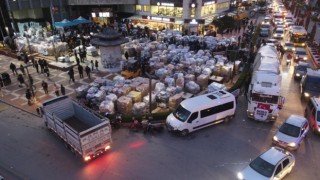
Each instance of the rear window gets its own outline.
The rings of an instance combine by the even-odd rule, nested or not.
[[[276,30],[276,33],[283,33],[283,30]]]

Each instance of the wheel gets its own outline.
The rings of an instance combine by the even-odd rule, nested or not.
[[[226,123],[230,122],[230,121],[232,117],[231,116],[227,116],[226,118],[225,116],[224,122]]]
[[[186,129],[182,131],[181,130],[180,134],[183,138],[184,137],[188,135],[189,133],[190,132]]]

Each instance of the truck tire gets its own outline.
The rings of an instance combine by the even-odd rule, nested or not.
[[[184,131],[183,129],[180,133],[180,136],[184,137],[188,135],[189,133],[189,132],[186,128]]]

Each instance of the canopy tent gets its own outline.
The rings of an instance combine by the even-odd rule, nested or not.
[[[67,27],[75,25],[74,23],[66,19],[65,19],[60,22],[55,22],[54,25],[56,27]]]
[[[90,23],[91,21],[86,19],[81,16],[80,17],[72,21],[73,24],[76,25],[86,23]]]

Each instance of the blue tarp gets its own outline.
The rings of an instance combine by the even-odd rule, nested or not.
[[[66,19],[62,20],[64,21],[59,22],[55,22],[54,25],[56,27],[67,27],[75,25],[73,21],[72,22]]]
[[[72,21],[72,24],[73,22],[75,26],[76,25],[86,23],[90,23],[91,21],[86,19],[81,16],[80,17]]]

